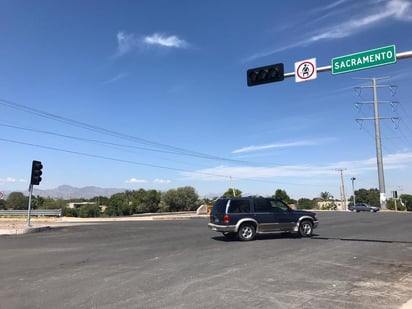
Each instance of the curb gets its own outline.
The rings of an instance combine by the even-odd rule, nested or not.
[[[20,228],[14,228],[4,229],[0,229],[0,235],[21,235],[25,234],[41,232],[44,231],[49,230],[52,228],[49,226],[43,226],[41,227],[27,227],[22,229]]]
[[[207,215],[198,215],[190,213],[178,213],[176,214],[148,214],[139,216],[125,217],[101,218],[83,218],[61,217],[58,221],[52,222],[44,222],[45,225],[37,224],[41,226],[32,227],[21,226],[16,226],[0,227],[0,236],[7,235],[11,236],[16,235],[20,235],[45,231],[52,229],[55,227],[88,224],[95,224],[109,222],[121,222],[144,221],[152,221],[181,220],[200,219],[210,217]]]

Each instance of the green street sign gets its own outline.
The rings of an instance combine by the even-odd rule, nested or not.
[[[384,47],[347,55],[333,58],[331,61],[332,70],[332,74],[338,74],[345,73],[368,68],[394,63],[396,62],[396,56],[395,45],[392,45]]]

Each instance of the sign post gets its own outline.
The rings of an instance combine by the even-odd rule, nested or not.
[[[346,73],[358,70],[395,63],[397,59],[397,57],[394,44],[389,46],[383,47],[352,54],[347,55],[333,58],[331,61],[332,74],[337,74]]]

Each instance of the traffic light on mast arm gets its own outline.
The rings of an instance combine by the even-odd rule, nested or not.
[[[284,63],[279,63],[262,67],[255,68],[247,70],[247,82],[248,86],[252,86],[269,83],[276,82],[284,80]]]
[[[41,179],[43,165],[42,165],[41,161],[39,161],[33,160],[32,164],[31,179],[30,185],[39,185],[40,181],[41,183],[42,177]]]

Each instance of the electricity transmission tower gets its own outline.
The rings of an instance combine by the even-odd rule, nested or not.
[[[381,134],[380,129],[380,120],[385,119],[390,119],[393,121],[399,118],[395,117],[379,117],[379,104],[388,103],[393,105],[397,101],[378,101],[377,88],[389,88],[393,86],[385,85],[378,85],[377,82],[378,80],[387,79],[390,77],[384,77],[382,78],[355,78],[357,79],[366,80],[370,80],[373,84],[370,86],[365,86],[355,87],[358,89],[369,88],[373,88],[373,101],[365,101],[355,103],[357,104],[373,104],[374,108],[374,117],[360,118],[356,119],[357,121],[370,120],[374,120],[375,130],[376,153],[377,161],[378,174],[380,197],[380,201],[381,209],[386,209],[386,192],[385,185],[383,164],[382,153]]]

